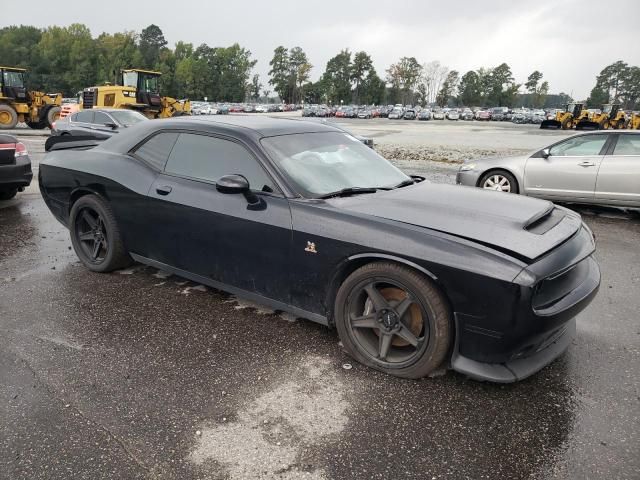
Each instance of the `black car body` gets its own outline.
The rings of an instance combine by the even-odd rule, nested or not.
[[[108,109],[92,109],[82,110],[54,122],[51,129],[51,135],[56,136],[60,135],[85,136],[92,136],[96,138],[104,139],[109,138],[121,130],[140,122],[149,120],[145,116],[138,112],[126,109]]]
[[[390,373],[415,378],[430,370],[413,371],[404,350],[424,348],[458,371],[479,379],[508,383],[531,375],[566,350],[575,330],[575,316],[590,302],[599,286],[600,272],[592,256],[595,248],[593,236],[577,214],[546,201],[471,188],[432,184],[420,178],[409,178],[361,143],[329,125],[287,119],[234,117],[211,119],[188,118],[159,120],[140,124],[88,151],[51,151],[40,165],[40,185],[44,200],[57,219],[71,229],[75,248],[85,235],[100,255],[110,255],[97,228],[87,229],[96,219],[83,223],[83,214],[93,211],[118,225],[120,248],[138,261],[337,328],[346,349],[363,363]],[[335,180],[342,170],[334,162],[351,153],[388,173],[388,183],[369,189],[363,184],[319,196],[303,190],[300,178]],[[420,310],[415,318],[427,323],[412,337],[397,320],[407,313],[408,303]],[[415,298],[424,292],[411,287],[418,284],[440,299],[436,309]],[[214,181],[198,179],[203,164],[224,174]],[[398,298],[385,291],[398,284],[407,285]],[[440,333],[448,338],[436,353],[429,345],[439,342]],[[221,166],[197,159],[205,151]],[[323,147],[298,150],[301,143]],[[364,305],[363,316],[350,307]],[[188,173],[175,174],[176,165]],[[326,158],[332,166],[324,171]]]
[[[5,134],[0,134],[0,200],[7,200],[14,197],[18,191],[22,190],[30,185],[33,176],[31,166],[31,161],[26,148],[24,144],[18,141],[14,136]]]

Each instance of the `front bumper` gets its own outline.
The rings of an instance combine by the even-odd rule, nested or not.
[[[0,188],[5,189],[24,188],[29,186],[33,177],[29,156],[17,157],[15,164],[0,165]]]
[[[471,186],[476,187],[479,179],[480,174],[481,173],[473,170],[468,170],[466,171],[458,171],[456,175],[456,184],[460,185]]]
[[[552,362],[567,350],[576,332],[576,322],[575,317],[559,328],[532,341],[539,345],[532,355],[526,357],[516,358],[504,363],[482,363],[460,355],[456,349],[452,358],[451,367],[458,372],[477,380],[501,383],[511,383],[522,380],[534,374]]]
[[[505,383],[521,380],[537,372],[564,352],[571,342],[575,332],[576,316],[588,306],[599,290],[601,275],[599,267],[593,256],[594,246],[591,232],[584,226],[576,235],[521,271],[507,290],[512,296],[510,301],[506,296],[500,308],[491,308],[495,303],[488,302],[488,309],[471,313],[455,312],[456,340],[451,359],[451,368],[476,379]]]

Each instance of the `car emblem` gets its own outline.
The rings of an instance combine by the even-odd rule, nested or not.
[[[307,245],[305,249],[303,249],[307,252],[312,253],[317,253],[316,247],[314,242],[307,241]]]

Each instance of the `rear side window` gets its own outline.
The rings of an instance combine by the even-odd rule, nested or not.
[[[175,132],[164,132],[153,136],[134,151],[135,155],[159,170],[163,170],[174,145],[175,144],[179,134]]]
[[[77,113],[75,119],[73,120],[77,122],[88,123],[93,123],[94,113],[93,111],[89,110],[84,110],[82,111]]]
[[[633,155],[640,156],[640,135],[621,134],[618,139],[613,154],[616,155]]]
[[[251,189],[272,192],[276,190],[272,182],[258,161],[246,148],[232,141],[204,135],[181,133],[178,138],[166,164],[165,171],[176,175],[215,182],[221,177],[226,175],[237,174],[243,175],[249,182]]]

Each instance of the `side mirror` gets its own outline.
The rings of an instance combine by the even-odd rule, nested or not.
[[[216,184],[216,188],[219,192],[229,194],[244,194],[250,191],[249,181],[242,175],[226,175],[217,180]]]
[[[118,126],[114,123],[105,123],[104,126],[112,129],[116,129],[117,127]]]
[[[244,176],[236,174],[223,176],[216,181],[216,188],[220,193],[231,194],[243,194],[248,203],[248,208],[253,209],[261,209],[263,202],[257,195],[250,190],[250,186],[248,181]]]
[[[542,150],[542,157],[546,159],[550,156],[550,149],[548,148],[546,148]]]

